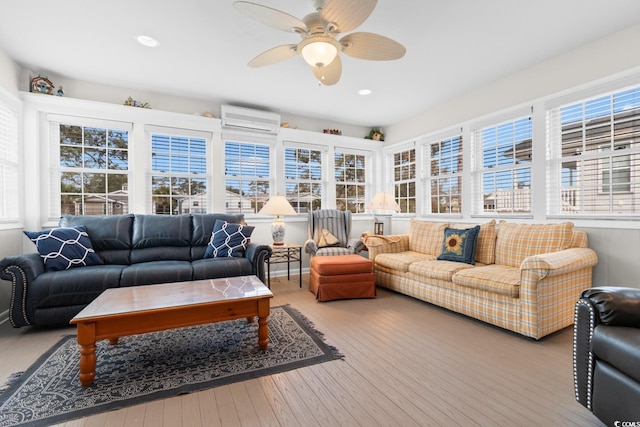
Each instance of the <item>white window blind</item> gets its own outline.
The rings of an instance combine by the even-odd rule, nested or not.
[[[476,152],[473,176],[475,184],[473,192],[474,205],[473,210],[475,214],[529,214],[531,210],[531,169],[530,165],[532,160],[532,119],[530,115],[513,120],[488,125],[473,131],[472,135],[474,148]]]
[[[151,191],[152,213],[157,214],[176,215],[194,213],[207,213],[207,146],[211,134],[170,128],[162,129],[149,127],[151,146]]]
[[[322,208],[323,178],[323,160],[325,153],[321,150],[304,147],[292,146],[286,146],[284,150],[284,171],[286,191],[286,197],[294,209],[299,213],[304,213]]]
[[[453,137],[441,139],[425,144],[425,150],[428,154],[426,167],[427,173],[426,183],[423,187],[426,193],[424,199],[430,201],[430,205],[427,209],[427,213],[459,214],[462,212],[462,183],[463,161],[463,138],[461,134]]]
[[[354,213],[365,213],[365,208],[367,179],[366,178],[366,168],[370,154],[361,154],[348,149],[336,147],[334,154],[334,171],[336,194],[336,208],[342,210],[348,210]]]
[[[547,109],[547,184],[548,200],[547,211],[548,215],[602,217],[637,216],[640,212],[640,203],[637,199],[640,179],[640,86],[635,86],[582,99]]]
[[[271,150],[269,145],[246,142],[235,140],[226,140],[225,145],[225,163],[226,213],[258,213],[270,197],[271,169]]]
[[[392,169],[391,174],[393,179],[395,201],[399,204],[401,213],[416,213],[416,149],[412,148],[391,154],[391,158],[390,165]]]
[[[0,221],[18,221],[19,217],[19,205],[20,201],[19,194],[18,169],[18,115],[16,110],[0,99]]]

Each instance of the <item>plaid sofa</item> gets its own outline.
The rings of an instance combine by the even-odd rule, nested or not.
[[[468,228],[477,224],[453,224],[414,220],[410,223],[409,233],[395,236],[369,236],[366,241],[370,259],[374,261],[374,274],[377,285],[420,299],[532,338],[538,339],[572,324],[574,307],[582,290],[592,287],[592,270],[598,261],[596,253],[588,247],[587,232],[574,229],[572,223],[550,224],[520,224],[491,221],[480,225],[475,254],[475,265],[436,259],[442,251],[445,228]]]

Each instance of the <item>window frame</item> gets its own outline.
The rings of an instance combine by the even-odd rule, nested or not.
[[[269,199],[274,186],[274,153],[273,144],[266,140],[262,140],[246,137],[232,135],[224,136],[223,134],[222,147],[224,155],[223,168],[223,172],[224,207],[226,213],[241,213],[247,215],[251,215],[258,214],[261,209]],[[258,175],[248,175],[244,177],[241,175],[229,175],[227,165],[230,158],[227,148],[227,144],[235,143],[239,145],[239,153],[238,162],[242,157],[242,144],[247,148],[253,145],[254,153],[259,146],[266,151],[267,156],[265,160],[259,163],[267,168],[267,176],[263,177]],[[264,190],[261,195],[257,193],[251,197],[245,197],[240,193],[237,200],[232,200],[227,185],[229,181],[239,181],[242,189],[244,181],[251,181],[251,178],[265,186]],[[240,172],[242,174],[242,165],[239,163]],[[258,171],[257,163],[252,166]],[[237,204],[238,208],[234,209],[230,207]]]
[[[634,194],[638,193],[640,172],[640,126],[633,124],[640,120],[640,78],[630,82],[623,80],[549,101],[545,106],[547,133],[547,156],[546,163],[547,185],[547,198],[546,213],[549,218],[600,219],[640,219],[640,205],[636,203]],[[568,152],[571,146],[563,136],[569,134],[570,130],[579,137],[571,144],[576,147],[573,153]],[[627,170],[625,182],[616,183],[616,171]],[[631,94],[629,104],[621,107],[617,103]],[[612,180],[607,185],[605,175],[608,170]],[[626,166],[615,166],[624,157]],[[565,184],[567,174],[571,175],[570,186]],[[627,186],[622,190],[616,190],[615,186]],[[630,130],[623,132],[623,130],[628,123]],[[572,165],[574,172],[567,169]],[[601,134],[602,139],[595,138]]]
[[[419,183],[418,176],[418,151],[414,143],[410,147],[404,146],[387,154],[387,170],[389,171],[390,181],[394,197],[400,208],[399,214],[407,214],[414,215],[418,213],[418,187]],[[408,162],[396,164],[396,158],[401,160],[406,152],[408,157]],[[408,178],[403,178],[403,169],[408,169]],[[401,196],[402,192],[400,186],[404,186],[406,190],[406,196]],[[413,156],[411,156],[410,152],[413,152]],[[413,163],[413,169],[410,167]],[[395,172],[398,168],[398,173]],[[413,171],[413,176],[410,175]]]
[[[473,156],[471,160],[473,185],[471,197],[473,217],[481,217],[488,216],[504,218],[512,217],[521,218],[529,218],[533,216],[533,164],[534,160],[533,156],[534,136],[533,130],[534,122],[533,109],[530,107],[525,109],[517,109],[499,116],[487,119],[472,125],[470,133]],[[491,200],[486,197],[487,184],[485,178],[491,173],[494,177],[494,184],[493,188],[494,198],[493,208],[487,208],[486,200]],[[488,147],[495,149],[495,165],[488,166],[485,157]],[[521,170],[528,178],[529,186],[519,187],[516,181]],[[508,146],[513,150],[511,163],[498,159],[508,151]],[[486,141],[491,141],[490,137],[485,138],[489,130],[495,129],[495,144],[488,146]],[[523,131],[517,126],[528,121],[528,138],[518,134]],[[510,182],[510,188],[502,189],[498,187],[498,181],[507,178]],[[508,138],[505,143],[504,130],[511,125],[513,138]],[[525,155],[528,150],[528,158],[519,163],[518,154]],[[509,193],[498,202],[498,193],[504,192]],[[519,149],[517,148],[519,144],[525,144]],[[525,143],[530,140],[528,148]]]
[[[464,165],[464,144],[465,140],[464,135],[461,131],[447,134],[448,135],[429,139],[424,142],[421,147],[423,155],[423,169],[425,172],[421,180],[424,196],[424,205],[423,209],[425,214],[433,214],[438,216],[447,215],[462,215],[464,203],[462,198]],[[455,157],[460,158],[455,172],[443,173],[434,174],[433,166],[435,161],[433,157],[433,146],[437,144],[442,148],[445,143],[453,144],[457,138],[459,146],[457,152],[451,151],[452,155],[446,156],[452,163]],[[438,182],[438,189],[440,186],[439,181],[449,181],[458,179],[457,189],[457,193],[448,192],[448,195],[443,194],[438,196],[438,201],[442,201],[441,197],[448,197],[448,203],[438,203],[438,205],[445,204],[448,206],[448,211],[442,212],[434,212],[433,205],[435,199],[433,193],[433,185],[434,181]],[[454,206],[457,206],[457,211],[454,212]],[[441,160],[446,157],[440,157]],[[453,184],[447,184],[453,187]]]
[[[21,171],[22,153],[20,141],[22,140],[22,102],[0,87],[0,109],[6,110],[6,129],[0,129],[0,138],[6,138],[4,145],[0,139],[0,229],[22,225],[22,203],[23,197]],[[0,124],[4,123],[3,119]]]
[[[209,168],[212,140],[212,133],[190,129],[181,129],[173,127],[151,126],[147,125],[145,129],[145,139],[148,143],[149,149],[149,170],[147,174],[147,182],[146,201],[147,211],[153,214],[162,214],[175,215],[195,213],[208,213],[210,209],[211,178]],[[155,179],[169,181],[169,195],[155,194]],[[170,170],[163,171],[155,170],[154,153],[157,157],[161,155],[166,156]],[[168,138],[168,150],[154,150],[154,136]],[[161,197],[169,199],[169,211],[159,213],[154,199]],[[186,171],[173,170],[173,159],[181,159],[186,161]],[[190,194],[172,194],[179,182],[186,183]],[[191,194],[198,183],[205,188],[200,194]],[[191,148],[194,141],[199,141],[200,149],[192,152]],[[179,149],[181,140],[186,141],[187,149]],[[176,149],[172,151],[172,146],[174,139],[176,143]],[[175,198],[176,206],[175,210],[173,203]],[[197,203],[198,207],[194,210]]]
[[[335,208],[339,210],[349,210],[355,215],[365,214],[368,211],[366,207],[370,198],[369,193],[371,172],[367,165],[372,166],[372,152],[363,150],[356,150],[347,147],[335,146],[332,155],[332,177],[330,184],[335,188]],[[336,160],[338,155],[347,156],[356,156],[354,167],[344,166],[345,170],[344,177],[349,169],[354,171],[354,180],[341,180],[337,177],[340,173],[336,164]],[[352,187],[356,187],[356,194],[355,198],[348,196],[348,190],[345,191],[345,198],[339,197],[341,194],[338,189],[339,186]],[[364,161],[364,165],[358,168],[357,161],[357,157],[362,157]],[[356,206],[356,209],[349,209],[350,204]],[[340,200],[344,200],[344,206],[340,206]],[[361,179],[358,178],[360,174],[361,170]]]
[[[83,174],[102,173],[106,175],[125,175],[127,180],[126,211],[128,212],[131,200],[131,195],[128,189],[132,179],[132,171],[129,157],[131,153],[130,144],[133,127],[132,123],[113,120],[57,114],[47,114],[47,120],[49,128],[49,156],[50,190],[48,213],[50,222],[53,218],[59,218],[62,214],[62,173],[66,172]],[[122,169],[75,167],[61,166],[61,126],[72,126],[84,128],[112,130],[127,132],[127,167],[126,172]],[[103,193],[87,193],[82,189],[81,196],[92,194],[100,195]],[[109,191],[105,187],[105,200],[107,195],[117,190]],[[102,213],[93,215],[110,215],[109,210]],[[83,207],[82,214],[91,214]],[[92,147],[83,143],[81,148]],[[113,216],[125,212],[112,212]],[[124,200],[124,196],[119,196]],[[118,204],[117,200],[114,205]]]
[[[292,142],[284,140],[283,145],[283,174],[285,191],[286,197],[294,209],[299,214],[305,214],[310,211],[324,208],[325,204],[323,194],[326,194],[327,182],[327,171],[328,151],[326,146],[302,144]],[[320,169],[318,178],[310,178],[289,177],[288,167],[292,167],[292,163],[288,161],[287,150],[295,150],[296,159],[299,159],[299,151],[306,150],[316,152],[319,159],[319,165]],[[309,201],[300,201],[300,191],[293,191],[289,189],[291,184],[300,188],[300,184],[309,185],[311,188],[309,192]],[[300,205],[306,203],[310,205],[305,209],[301,209]],[[300,162],[294,162],[296,170],[300,167]],[[320,189],[316,199],[316,191],[313,187]],[[309,165],[310,173],[313,166]]]

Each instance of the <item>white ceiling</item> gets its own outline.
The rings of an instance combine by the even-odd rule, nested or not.
[[[268,67],[253,69],[245,65],[256,55],[274,46],[299,42],[298,35],[276,30],[245,17],[233,8],[233,0],[68,0],[52,2],[48,0],[1,0],[0,5],[0,49],[26,69],[80,80],[206,100],[265,108],[280,112],[326,119],[363,126],[389,126],[448,99],[640,22],[640,0],[380,0],[370,18],[356,30],[379,33],[402,43],[408,52],[401,60],[385,62],[357,60],[343,55],[343,75],[336,86],[319,86],[308,66],[299,56]],[[254,0],[300,18],[313,11],[312,0]],[[157,38],[161,45],[152,49],[143,47],[134,40],[141,33]],[[374,94],[360,97],[356,91],[370,88]]]

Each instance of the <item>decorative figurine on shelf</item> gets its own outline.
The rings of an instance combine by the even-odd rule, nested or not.
[[[327,134],[338,135],[342,135],[342,131],[338,129],[325,129],[324,128],[323,133]]]
[[[365,139],[369,139],[377,141],[384,141],[384,133],[382,133],[381,129],[377,128],[373,128],[370,132],[369,135],[365,136]]]
[[[59,86],[57,90],[57,96],[58,96],[62,97],[64,95],[63,88],[62,86]]]
[[[36,93],[49,94],[49,95],[53,94],[54,85],[48,78],[47,76],[39,75],[31,80],[31,86],[30,91]]]
[[[151,106],[147,103],[143,103],[139,101],[133,100],[131,96],[130,95],[124,103],[125,106],[131,106],[135,107],[151,109]]]

